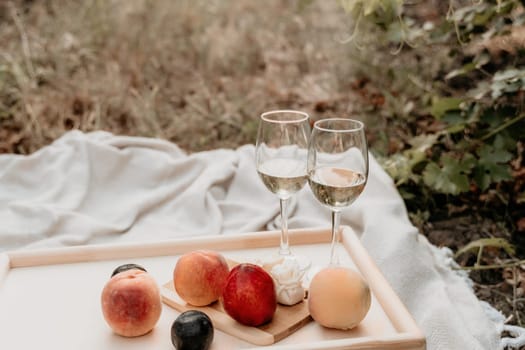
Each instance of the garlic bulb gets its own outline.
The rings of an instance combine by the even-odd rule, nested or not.
[[[293,305],[303,300],[305,295],[305,290],[302,285],[302,279],[305,271],[301,269],[298,263],[292,259],[283,259],[283,261],[273,266],[270,272],[274,280],[277,298],[278,303],[285,305]]]

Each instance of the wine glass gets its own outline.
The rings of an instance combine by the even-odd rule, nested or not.
[[[341,210],[351,205],[364,190],[368,176],[368,153],[366,137],[364,131],[365,127],[363,123],[357,120],[340,118],[321,119],[314,123],[309,145],[307,166],[309,186],[316,199],[331,210],[331,228],[330,265],[338,265],[339,261],[336,252],[336,242],[338,242],[340,215]]]
[[[287,210],[290,198],[297,192],[303,188],[307,180],[307,172],[306,167],[308,152],[308,142],[310,134],[310,126],[308,113],[292,110],[276,110],[263,113],[260,117],[255,154],[257,171],[265,186],[279,198],[280,202],[281,230],[279,251],[275,259],[292,259],[299,264],[300,268],[306,270],[309,265],[308,260],[303,257],[292,254],[290,248],[288,235]]]

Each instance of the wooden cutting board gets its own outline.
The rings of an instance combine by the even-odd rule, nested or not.
[[[188,310],[199,310],[207,314],[213,322],[214,327],[226,333],[256,345],[270,345],[288,336],[312,320],[309,313],[306,299],[292,306],[278,305],[272,321],[264,325],[257,327],[252,327],[243,325],[231,318],[224,310],[220,302],[216,302],[208,306],[198,307],[188,304],[179,297],[174,288],[173,281],[170,281],[162,286],[161,293],[163,302],[181,313]]]

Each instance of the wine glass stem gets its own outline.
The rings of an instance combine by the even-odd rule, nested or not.
[[[338,239],[340,219],[340,212],[337,210],[332,210],[331,213],[332,235],[331,239],[330,254],[330,260],[329,264],[330,266],[334,266],[339,264],[339,260],[337,255],[336,252],[336,245],[339,239]]]
[[[284,199],[280,198],[281,221],[281,233],[279,253],[281,255],[290,255],[291,253],[289,248],[288,231],[288,225],[287,221],[288,215],[287,211],[289,198]]]

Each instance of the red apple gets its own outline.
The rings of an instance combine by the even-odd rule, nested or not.
[[[160,317],[162,308],[159,288],[156,282],[147,272],[137,269],[130,269],[115,275],[107,282],[102,291],[101,300],[103,315],[107,323],[113,330],[117,334],[128,337],[132,337],[144,335],[153,329]]]
[[[277,301],[273,279],[264,269],[256,265],[248,263],[242,263],[233,268],[230,272],[222,296],[223,307],[227,314],[237,321],[245,325],[252,326],[258,326],[267,323],[272,319],[277,307]]]
[[[173,278],[175,290],[182,299],[188,303],[195,306],[204,306],[212,303],[218,300],[221,295],[229,273],[229,267],[224,257],[218,252],[207,250],[197,250],[185,254],[180,257],[177,262],[173,272]]]

